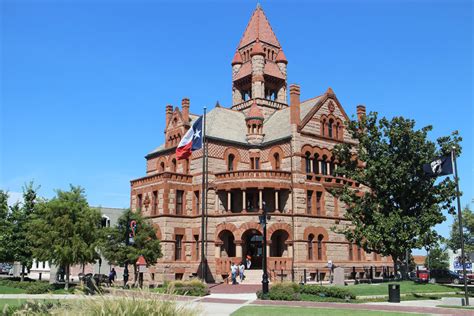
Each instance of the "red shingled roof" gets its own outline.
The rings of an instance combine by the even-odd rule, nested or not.
[[[254,102],[253,102],[249,112],[248,111],[247,117],[248,119],[253,118],[259,118],[263,119],[264,118],[263,114],[261,110],[257,105],[255,99]]]
[[[250,54],[250,56],[258,55],[262,55],[265,56],[265,52],[263,51],[263,47],[260,42],[258,38],[256,42],[253,46],[252,50]]]
[[[236,64],[242,64],[242,58],[240,52],[237,50],[235,54],[231,64],[232,64],[232,66]]]
[[[276,37],[261,7],[257,5],[257,7],[253,13],[251,18],[244,33],[240,42],[238,48],[239,49],[257,40],[257,37],[261,41],[270,44],[279,48],[281,47],[279,42]]]
[[[287,64],[288,62],[284,53],[282,49],[280,49],[278,53],[275,61],[277,62],[281,62]]]

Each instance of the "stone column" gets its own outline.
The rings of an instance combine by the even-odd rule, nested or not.
[[[242,258],[242,243],[240,242],[234,242],[236,247],[236,257],[238,258]]]
[[[246,191],[244,188],[242,191],[242,212],[246,213],[244,212],[248,211],[246,209]]]
[[[275,211],[278,210],[279,210],[279,191],[277,190],[275,190]]]
[[[293,244],[288,244],[288,257],[291,258],[293,257]]]
[[[227,194],[227,211],[231,212],[231,191],[228,191]]]
[[[322,169],[321,166],[322,168],[321,161],[321,160],[318,160],[318,169],[319,173],[322,173]]]
[[[259,211],[262,211],[263,209],[263,190],[261,189],[259,189]]]
[[[220,258],[221,256],[221,243],[216,243],[215,246],[215,258]]]
[[[310,168],[309,173],[312,173],[314,169],[313,168],[313,159],[310,158],[309,160],[310,162]]]
[[[270,249],[271,243],[269,242],[268,241],[266,247],[267,257],[270,257]]]
[[[327,175],[331,175],[330,164],[330,162],[326,162],[327,166]]]

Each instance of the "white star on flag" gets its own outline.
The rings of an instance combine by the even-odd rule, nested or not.
[[[198,129],[195,133],[193,138],[200,138],[201,136],[200,135],[201,131],[199,130]]]

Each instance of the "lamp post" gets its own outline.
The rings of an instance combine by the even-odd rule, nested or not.
[[[123,282],[124,280],[124,289],[125,287],[126,289],[129,276],[128,263],[128,259],[126,259],[124,265]],[[130,217],[129,219],[129,215],[127,212],[127,217],[125,235],[125,244],[127,248],[129,245],[129,233],[130,235],[129,227],[129,223]]]
[[[263,271],[262,280],[262,290],[263,294],[267,294],[269,290],[269,282],[267,270],[267,253],[266,249],[267,243],[267,235],[266,231],[267,217],[267,212],[266,207],[264,201],[263,204],[263,215],[259,216],[260,223],[263,229],[263,254],[262,267]],[[268,217],[269,221],[270,217]]]

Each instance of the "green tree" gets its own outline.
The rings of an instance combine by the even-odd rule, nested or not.
[[[463,237],[465,249],[465,253],[470,253],[474,252],[474,214],[470,208],[466,205],[462,212],[463,230]],[[459,223],[458,218],[456,215],[451,229],[450,237],[446,241],[448,247],[457,252],[461,247],[461,240],[459,232]]]
[[[30,238],[34,243],[34,247],[33,251],[34,257],[42,261],[48,261],[60,267],[64,267],[66,276],[66,280],[65,289],[69,288],[70,265],[90,263],[94,262],[99,256],[96,251],[99,240],[99,231],[101,216],[97,210],[89,207],[84,191],[81,187],[70,185],[70,191],[57,190],[57,195],[49,201],[44,201],[38,204],[37,211],[34,215],[30,227]]]
[[[11,231],[11,226],[8,220],[9,212],[8,201],[9,195],[7,191],[0,190],[0,262],[7,262],[12,261],[10,248],[9,243],[11,239],[10,237]]]
[[[448,269],[449,267],[449,256],[446,250],[446,249],[441,248],[440,244],[436,244],[428,253],[425,260],[425,266],[429,268],[430,269]]]
[[[113,264],[118,265],[123,265],[126,261],[134,266],[135,280],[136,280],[137,267],[135,263],[138,259],[140,255],[143,255],[148,265],[152,265],[156,263],[157,259],[162,256],[160,241],[157,239],[155,230],[149,221],[142,216],[139,212],[134,212],[127,210],[118,220],[118,224],[114,227],[104,229],[104,233],[105,237],[101,247],[101,252],[106,259]],[[133,238],[133,243],[126,245],[125,242],[128,229],[131,221],[136,221],[136,234]]]
[[[383,118],[379,120],[377,113],[371,113],[360,120],[348,122],[348,131],[358,144],[337,145],[334,151],[340,163],[337,173],[355,180],[360,186],[355,190],[346,185],[342,188],[333,191],[347,206],[346,218],[352,223],[337,231],[344,233],[349,241],[359,244],[368,252],[376,252],[393,258],[395,270],[405,257],[407,249],[420,248],[436,243],[439,237],[433,227],[445,220],[442,210],[455,211],[452,203],[455,196],[455,183],[447,177],[439,180],[425,176],[422,165],[437,157],[449,154],[452,146],[456,146],[458,155],[460,151],[459,143],[461,139],[456,131],[450,136],[438,138],[436,143],[428,140],[428,132],[432,130],[431,125],[415,130],[415,121],[399,117],[390,120]]]

